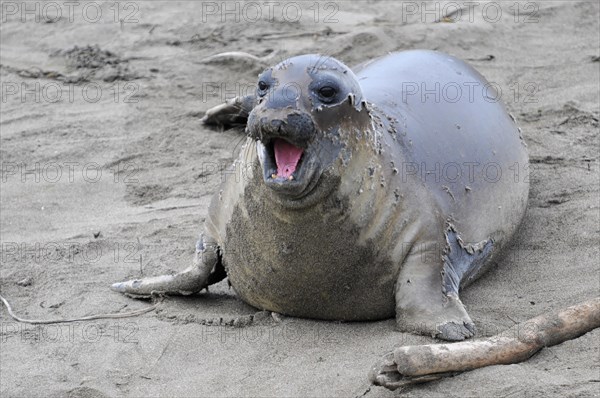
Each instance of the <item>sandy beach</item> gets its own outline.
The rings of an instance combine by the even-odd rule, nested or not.
[[[235,131],[215,131],[200,124],[205,111],[231,97],[252,92],[259,71],[292,55],[318,53],[333,56],[352,66],[389,52],[420,48],[442,51],[468,61],[500,90],[501,98],[516,119],[528,146],[531,165],[529,206],[523,223],[506,255],[482,278],[462,292],[461,298],[478,328],[477,337],[490,336],[537,315],[598,296],[600,289],[600,177],[599,170],[600,8],[597,2],[575,1],[523,2],[397,2],[393,1],[283,2],[53,2],[1,1],[0,74],[1,83],[0,144],[1,179],[0,192],[0,290],[21,317],[39,319],[64,318],[135,310],[151,305],[146,301],[134,300],[109,290],[111,282],[180,270],[190,265],[208,206],[222,179],[217,167],[233,162],[243,138]],[[299,319],[260,311],[240,301],[225,280],[199,295],[166,298],[155,311],[138,317],[49,325],[30,325],[14,322],[3,308],[0,312],[0,396],[5,397],[257,397],[465,397],[506,396],[575,397],[600,395],[600,330],[546,349],[520,364],[487,367],[441,380],[392,392],[369,384],[367,374],[372,364],[395,346],[435,343],[433,338],[397,332],[393,319],[378,322],[346,323]],[[236,50],[253,55],[244,59],[210,56]],[[233,323],[249,319],[249,326],[233,327]]]

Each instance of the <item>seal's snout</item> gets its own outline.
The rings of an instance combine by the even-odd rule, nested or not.
[[[306,147],[307,143],[312,139],[316,131],[314,123],[311,116],[298,111],[278,110],[273,110],[262,108],[253,110],[250,114],[247,125],[247,133],[253,138],[267,144],[275,138],[282,138],[301,147]]]

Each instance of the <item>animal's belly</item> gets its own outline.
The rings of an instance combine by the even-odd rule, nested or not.
[[[223,260],[230,282],[238,295],[247,303],[261,309],[273,311],[293,316],[335,320],[372,320],[393,317],[395,312],[394,287],[397,274],[391,261],[377,257],[376,253],[381,253],[376,244],[357,245],[358,232],[345,225],[332,225],[325,219],[306,220],[299,229],[292,223],[267,217],[254,216],[251,221],[234,215],[233,220],[240,220],[227,228],[227,240],[223,246]]]

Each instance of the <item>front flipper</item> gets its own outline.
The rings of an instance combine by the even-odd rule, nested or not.
[[[218,246],[213,242],[205,242],[202,236],[196,246],[196,251],[194,265],[174,275],[164,275],[132,280],[113,284],[111,287],[112,290],[123,293],[130,296],[142,298],[151,296],[154,293],[161,294],[188,295],[198,292],[212,284],[216,283],[225,278],[226,274],[221,259],[221,255]]]
[[[460,300],[458,293],[461,281],[477,274],[491,253],[492,241],[488,240],[472,246],[465,246],[453,229],[449,228],[446,234],[447,245],[441,257],[437,242],[416,245],[408,256],[403,265],[396,286],[396,312],[398,328],[403,331],[424,334],[446,340],[463,340],[475,335],[475,326]]]
[[[256,104],[256,95],[248,95],[250,96],[236,97],[212,108],[207,111],[201,121],[207,125],[213,125],[225,128],[238,127],[245,128],[249,114]]]

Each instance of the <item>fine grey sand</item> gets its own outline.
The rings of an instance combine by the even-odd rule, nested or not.
[[[501,98],[521,126],[531,159],[530,197],[526,217],[506,256],[461,296],[478,329],[478,337],[489,336],[546,311],[565,307],[598,295],[600,289],[599,246],[599,102],[600,76],[599,7],[597,2],[481,2],[436,24],[444,12],[457,9],[446,2],[406,3],[392,1],[279,3],[270,8],[264,3],[227,2],[231,14],[224,15],[221,2],[179,2],[79,3],[71,9],[61,1],[54,9],[37,2],[1,2],[0,73],[2,84],[0,155],[2,164],[0,230],[1,251],[0,290],[22,318],[64,318],[145,308],[149,302],[133,300],[109,290],[111,282],[183,269],[190,264],[209,201],[218,188],[222,175],[214,170],[231,162],[241,142],[239,133],[213,131],[199,123],[204,111],[230,97],[252,91],[258,71],[294,54],[320,53],[333,56],[351,66],[388,52],[419,48],[439,50],[466,60],[502,90]],[[447,379],[392,392],[369,384],[366,372],[381,355],[400,345],[433,343],[433,338],[396,332],[393,319],[379,322],[341,323],[289,318],[258,311],[240,301],[225,280],[199,296],[166,298],[155,312],[132,318],[38,326],[16,323],[0,310],[0,393],[1,397],[208,396],[330,397],[455,396],[600,396],[600,330],[542,351],[524,363],[483,368]],[[259,59],[205,59],[217,53],[244,51]],[[254,322],[246,327],[231,327],[231,322],[250,319]]]

